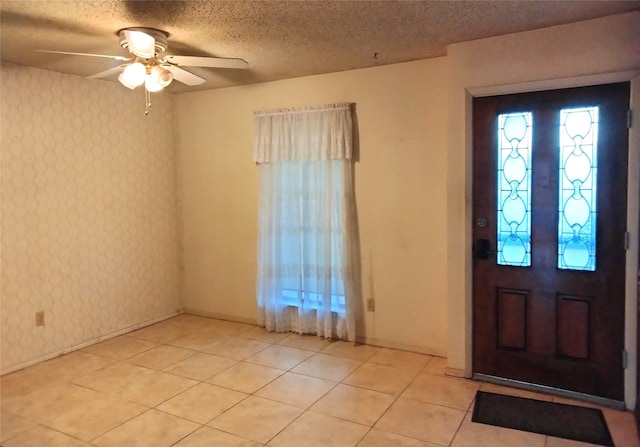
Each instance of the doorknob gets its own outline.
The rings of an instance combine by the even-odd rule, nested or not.
[[[473,249],[474,255],[474,259],[483,260],[489,259],[490,255],[495,254],[495,251],[491,250],[491,242],[487,239],[477,239],[474,244]]]

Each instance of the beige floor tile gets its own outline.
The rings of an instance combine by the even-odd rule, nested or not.
[[[262,445],[255,442],[208,427],[202,427],[174,446],[177,447],[261,447]]]
[[[194,380],[158,371],[154,371],[153,373],[139,380],[130,383],[116,392],[116,395],[124,400],[134,402],[149,407],[154,407],[188,389],[200,383]]]
[[[640,442],[638,438],[638,433],[635,425],[634,414],[628,411],[621,411],[605,408],[603,411],[605,418],[615,445],[618,447],[636,447],[640,446]]]
[[[427,374],[419,374],[402,394],[403,397],[441,405],[463,410],[468,410],[475,398],[476,393],[480,386],[480,383],[468,380]]]
[[[278,345],[273,345],[246,359],[247,362],[255,363],[261,365],[284,370],[288,370],[296,366],[311,356],[314,352]]]
[[[122,401],[105,395],[106,396],[86,401],[66,410],[51,414],[46,421],[46,425],[59,431],[77,438],[88,441],[93,439],[146,411],[146,407],[129,402]]]
[[[551,437],[547,437],[544,446],[547,447],[602,447],[595,444],[584,443],[576,441],[559,438]]]
[[[175,317],[170,320],[169,321],[173,324],[177,325],[185,330],[189,332],[196,332],[201,330],[205,330],[209,329],[217,324],[221,323],[221,320],[189,314],[183,314]]]
[[[319,399],[336,386],[335,382],[289,372],[287,372],[264,387],[255,394],[257,396],[300,407],[307,408],[313,404]]]
[[[268,332],[264,327],[255,326],[249,330],[238,334],[238,337],[250,339],[267,343],[276,343],[289,337],[291,333]]]
[[[2,443],[3,447],[90,447],[92,444],[79,440],[45,427],[41,426],[36,426]]]
[[[27,419],[10,413],[3,410],[0,414],[0,443],[5,440],[15,436],[20,433],[32,428],[37,425],[37,424]]]
[[[122,360],[149,350],[157,346],[157,344],[147,341],[125,336],[121,336],[87,347],[82,350],[86,352],[115,360]]]
[[[59,382],[52,385],[34,391],[28,394],[13,399],[3,403],[3,410],[38,423],[45,423],[49,422],[52,416],[64,413],[71,410],[82,403],[103,397],[104,395],[96,391],[73,384],[63,382]]]
[[[532,447],[589,447],[589,444],[473,423],[464,411],[475,386],[484,391],[602,408],[617,447],[639,447],[633,414],[578,401],[445,376],[446,359],[395,350],[326,340],[315,336],[270,333],[256,326],[189,315],[181,315],[111,340],[0,377],[0,443],[5,447],[62,447],[115,446],[244,447],[275,446],[318,447],[328,445],[368,447],[505,446]],[[201,351],[218,350],[231,358]],[[417,376],[402,389],[411,373]],[[249,354],[246,361],[234,359]],[[459,383],[474,384],[459,388]]]
[[[297,373],[339,382],[346,378],[350,374],[363,364],[361,361],[346,359],[322,353],[316,353],[290,371]]]
[[[190,332],[187,329],[179,325],[165,322],[161,322],[138,330],[128,334],[127,335],[131,337],[140,339],[159,344],[164,344],[184,336]]]
[[[366,361],[369,359],[381,349],[381,348],[372,346],[343,341],[333,341],[322,350],[323,353],[345,358],[362,361]]]
[[[74,380],[73,383],[108,393],[114,393],[132,383],[154,374],[154,370],[135,365],[119,362],[98,370]]]
[[[208,425],[214,428],[261,443],[266,443],[281,431],[301,414],[303,410],[297,407],[292,406],[257,397],[251,396],[246,399],[213,420]]]
[[[441,447],[436,444],[429,443],[384,431],[379,429],[372,428],[358,445],[358,447]]]
[[[545,447],[545,436],[539,434],[520,431],[489,425],[477,423],[471,421],[471,413],[468,413],[465,417],[463,422],[450,447],[511,447],[515,446],[522,447]]]
[[[332,390],[315,404],[311,408],[311,410],[317,412],[337,417],[361,424],[373,426],[382,415],[393,402],[395,398],[388,394],[356,387],[340,384]]]
[[[238,360],[243,360],[263,350],[271,345],[267,343],[257,341],[249,339],[245,339],[237,337],[226,337],[226,338],[209,345],[202,349],[205,352],[212,354],[235,359]]]
[[[421,372],[425,373],[444,376],[446,371],[447,363],[447,359],[442,357],[433,357],[427,364]]]
[[[60,380],[70,380],[83,374],[107,365],[114,363],[114,360],[77,351],[71,354],[66,355],[44,362],[35,365],[13,373],[5,375],[0,378],[0,388],[2,392],[1,398],[3,404],[17,397],[24,396],[36,390],[48,387],[59,383]]]
[[[275,447],[301,447],[305,446],[340,447],[351,447],[356,445],[361,440],[368,430],[368,427],[362,425],[317,413],[311,411],[307,411],[299,418],[287,427],[267,445]]]
[[[157,447],[169,447],[196,430],[200,425],[153,409],[119,426],[94,440],[93,443],[101,447],[146,447],[150,446]]]
[[[3,407],[12,400],[26,395],[38,389],[46,387],[53,384],[57,381],[49,377],[44,377],[36,373],[32,373],[28,370],[22,370],[0,377],[1,402]]]
[[[327,347],[331,342],[331,340],[321,337],[315,335],[289,334],[286,338],[277,343],[281,345],[305,350],[309,351],[318,352]]]
[[[383,430],[424,441],[442,445],[449,445],[460,425],[465,415],[464,411],[399,397],[378,422],[375,427]]]
[[[416,353],[397,350],[385,348],[381,348],[378,352],[373,355],[368,361],[370,362],[418,372],[422,370],[432,358],[432,356],[425,355]]]
[[[167,368],[163,371],[170,373],[197,380],[203,381],[213,376],[238,363],[238,361],[233,359],[218,356],[210,354],[198,353]]]
[[[169,345],[197,351],[201,351],[208,346],[226,339],[228,336],[213,333],[206,331],[197,331],[199,332],[189,333],[182,337],[166,342]]]
[[[131,403],[119,401],[103,393],[65,382],[61,382],[49,387],[34,391],[28,395],[13,400],[5,409],[15,414],[36,422],[52,427],[73,436],[87,440],[146,410],[145,408]]]
[[[260,365],[244,362],[240,362],[207,380],[206,382],[246,393],[253,393],[283,374],[285,371]]]
[[[157,370],[162,370],[196,354],[195,351],[185,349],[167,345],[162,345],[127,359],[125,362]]]
[[[250,324],[221,320],[212,320],[212,322],[206,329],[206,330],[217,334],[229,336],[238,336],[247,332],[253,329],[258,326]]]
[[[247,397],[246,394],[206,383],[202,383],[189,389],[158,406],[157,409],[185,419],[204,424],[210,421],[215,417],[232,407]]]
[[[414,378],[416,376],[416,372],[373,363],[365,363],[342,382],[346,384],[360,387],[395,395],[400,395]]]
[[[200,317],[196,315],[182,315],[181,318],[171,320],[171,324],[176,324],[191,333],[202,332],[209,332],[210,334],[214,334],[228,336],[235,336],[250,330],[256,326],[252,324],[240,323],[233,321],[219,320],[219,319],[204,317]]]
[[[100,356],[80,351],[77,351],[61,356],[33,367],[33,371],[42,376],[49,377],[58,380],[70,380],[107,366],[115,362],[115,360]]]

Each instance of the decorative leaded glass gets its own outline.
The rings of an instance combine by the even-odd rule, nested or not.
[[[596,196],[598,113],[598,107],[581,107],[583,108],[563,109],[560,113],[559,215],[558,242],[558,269],[596,271]]]
[[[498,128],[497,209],[497,263],[501,265],[518,266],[526,267],[531,265],[531,148],[531,140],[532,114],[528,112],[502,114],[498,116]]]

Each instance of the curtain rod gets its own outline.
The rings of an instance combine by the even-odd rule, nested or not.
[[[339,103],[335,104],[332,104],[299,108],[288,108],[269,110],[259,111],[255,111],[253,115],[257,116],[280,115],[292,113],[307,113],[319,111],[334,110],[350,109],[353,103]]]

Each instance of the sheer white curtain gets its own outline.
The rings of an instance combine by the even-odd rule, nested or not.
[[[255,133],[254,157],[260,171],[257,300],[260,324],[271,331],[309,333],[325,337],[336,337],[355,341],[354,303],[359,301],[359,288],[356,216],[352,176],[352,125],[350,104],[338,104],[313,108],[256,112],[254,116]]]

